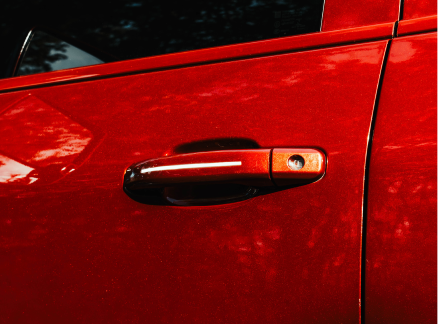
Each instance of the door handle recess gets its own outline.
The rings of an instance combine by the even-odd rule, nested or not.
[[[275,148],[273,149],[258,149],[232,150],[201,152],[157,158],[136,163],[126,169],[124,177],[124,188],[130,191],[145,189],[162,188],[179,185],[194,184],[221,184],[225,183],[238,184],[256,187],[281,186],[310,183],[319,179],[324,175],[326,168],[326,158],[324,153],[316,149],[290,148]]]

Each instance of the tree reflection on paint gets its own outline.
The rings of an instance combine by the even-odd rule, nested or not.
[[[50,177],[50,173],[65,170],[66,166],[71,165],[79,155],[88,145],[93,137],[92,133],[83,126],[75,122],[59,111],[38,99],[32,96],[28,96],[16,103],[0,115],[0,136],[2,140],[0,144],[0,176],[1,182],[15,182],[30,176],[38,178],[37,174],[45,174]],[[32,183],[36,180],[27,179],[28,183]]]
[[[0,154],[0,183],[4,183],[17,182],[21,181],[26,178],[29,173],[34,170],[34,169],[18,162]]]

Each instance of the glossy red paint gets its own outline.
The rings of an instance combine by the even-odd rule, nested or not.
[[[53,183],[57,181],[79,167],[93,151],[102,139],[102,134],[87,122],[78,118],[73,118],[60,109],[55,109],[46,103],[33,96],[25,96],[0,112],[0,130],[1,146],[0,155],[8,157],[8,164],[12,163],[15,176],[14,180],[9,182],[9,186],[28,184],[36,185]]]
[[[348,44],[381,39],[390,39],[393,35],[393,22],[379,25],[368,26],[346,30],[315,33],[247,43],[199,50],[159,56],[84,67],[74,69],[70,69],[0,80],[0,93],[6,91],[13,91],[22,88],[53,85],[114,77],[145,72],[151,72],[173,68],[180,68],[202,64],[260,56],[286,52],[301,51],[307,48],[321,48],[337,45]]]
[[[378,110],[371,156],[369,183],[366,258],[366,322],[375,323],[436,323],[437,259],[437,166],[437,113],[436,50],[437,44],[436,33],[426,34],[396,39],[392,43],[384,79]]]
[[[361,0],[354,0],[350,1],[340,0],[327,0],[325,4],[321,31],[329,31],[371,25],[389,23],[393,23],[399,19],[399,0],[369,0],[365,1]]]
[[[6,109],[25,96],[35,97],[71,118],[87,120],[94,139],[94,129],[103,130],[105,137],[82,165],[54,184],[43,186],[21,184],[12,189],[13,176],[5,174],[0,187],[1,223],[0,268],[3,278],[0,297],[1,313],[6,322],[82,322],[105,323],[122,322],[213,323],[358,322],[362,199],[365,155],[368,133],[381,66],[387,40],[368,43],[163,71],[0,94],[0,106]],[[204,207],[177,207],[141,204],[132,200],[123,192],[121,183],[124,170],[134,162],[174,154],[189,153],[189,146],[200,149],[208,144],[226,149],[317,147],[326,153],[328,165],[324,179],[307,185],[282,190],[237,203]],[[56,156],[75,154],[75,148],[84,144],[72,140],[69,148],[61,146],[52,153]],[[0,147],[1,151],[8,152],[8,147]]]
[[[403,15],[403,19],[412,19],[424,17],[429,16],[437,15],[437,2],[434,0],[403,0],[404,2]]]
[[[437,15],[433,16],[415,19],[407,20],[403,20],[399,22],[398,28],[397,32],[398,36],[402,36],[417,33],[435,31],[437,30]]]

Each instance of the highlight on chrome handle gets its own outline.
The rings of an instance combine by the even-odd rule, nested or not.
[[[326,158],[323,152],[317,149],[289,148],[275,148],[273,149],[259,149],[231,150],[202,152],[163,157],[144,161],[134,164],[126,169],[124,177],[124,189],[128,194],[132,193],[149,192],[146,190],[166,189],[174,187],[178,187],[179,192],[184,191],[184,186],[203,185],[217,185],[232,184],[246,186],[252,190],[246,190],[245,196],[255,193],[254,188],[295,185],[314,182],[323,177],[326,167]],[[166,199],[174,203],[176,199]]]

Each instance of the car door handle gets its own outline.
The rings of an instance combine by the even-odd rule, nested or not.
[[[275,148],[273,149],[258,149],[232,150],[201,152],[156,158],[136,163],[126,169],[124,177],[124,188],[130,191],[145,189],[170,187],[175,185],[196,184],[212,184],[231,183],[257,187],[276,186],[311,183],[319,179],[325,174],[326,164],[326,157],[322,151],[315,149],[293,148]]]

